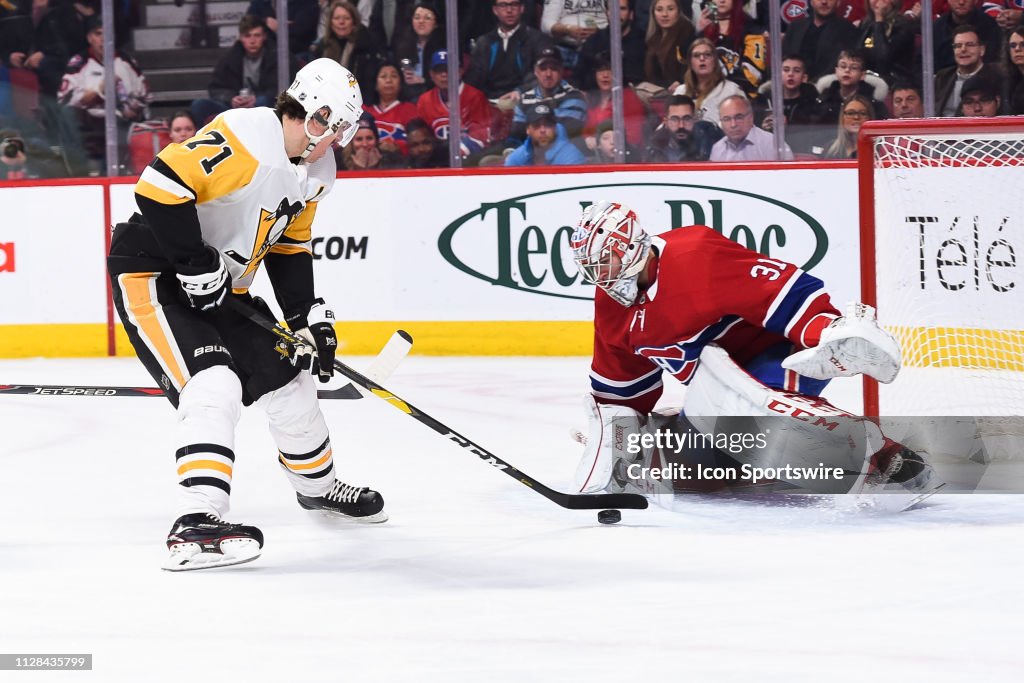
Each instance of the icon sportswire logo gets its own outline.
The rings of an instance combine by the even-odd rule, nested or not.
[[[573,263],[570,241],[582,208],[602,199],[623,201],[636,210],[645,229],[655,235],[684,225],[705,224],[736,242],[770,256],[790,261],[809,271],[823,259],[828,249],[828,237],[820,222],[804,210],[769,196],[725,187],[666,183],[612,183],[558,189],[483,202],[475,209],[455,219],[443,229],[438,239],[438,251],[449,264],[470,276],[495,285],[534,294],[572,299],[592,299],[593,287],[582,281]]]

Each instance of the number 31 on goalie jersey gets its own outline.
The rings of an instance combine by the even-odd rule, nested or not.
[[[216,166],[230,157],[234,153],[223,134],[219,131],[215,130],[211,130],[202,136],[191,139],[184,144],[188,149],[193,151],[202,146],[208,146],[219,148],[219,151],[213,156],[202,159],[200,163],[206,175],[210,175]]]
[[[767,278],[773,281],[778,279],[789,265],[784,262],[767,258],[757,258],[758,264],[767,264],[765,265],[756,265],[751,268],[750,275],[755,278],[762,276]]]

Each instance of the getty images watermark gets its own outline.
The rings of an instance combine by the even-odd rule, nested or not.
[[[738,467],[729,465],[719,466],[698,463],[688,464],[662,461],[661,466],[646,466],[637,462],[627,466],[626,474],[632,480],[679,481],[733,481],[741,479],[756,483],[760,481],[783,480],[789,481],[840,480],[847,474],[841,467],[830,466],[820,461],[816,466],[796,466],[788,464],[777,466],[759,466],[744,462]],[[663,454],[679,454],[708,449],[713,449],[734,455],[762,451],[767,448],[770,429],[755,433],[734,432],[704,433],[689,431],[680,433],[669,430],[658,429],[652,432],[630,433],[626,440],[626,452],[632,455],[639,455],[645,450],[657,449]]]

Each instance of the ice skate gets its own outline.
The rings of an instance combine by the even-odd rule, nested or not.
[[[381,494],[366,487],[356,487],[336,479],[330,490],[323,497],[312,497],[297,493],[297,500],[304,509],[320,511],[333,517],[343,518],[362,523],[383,523],[389,518],[383,510],[384,502]]]
[[[229,566],[249,562],[259,557],[263,542],[263,534],[257,527],[226,522],[209,513],[193,513],[181,517],[173,524],[166,543],[171,555],[162,568],[169,571],[182,571]]]

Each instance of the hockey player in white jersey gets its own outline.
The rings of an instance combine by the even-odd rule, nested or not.
[[[362,95],[353,74],[331,59],[318,59],[303,67],[273,108],[236,109],[223,113],[188,140],[166,147],[143,172],[134,192],[140,212],[114,228],[108,262],[115,305],[137,354],[177,410],[175,457],[180,496],[179,512],[166,541],[171,555],[164,568],[175,571],[236,564],[258,558],[263,544],[262,532],[253,526],[226,522],[235,454],[234,433],[242,405],[258,404],[266,413],[279,464],[303,507],[359,521],[386,521],[381,494],[337,480],[328,428],[319,407],[313,375],[323,382],[331,379],[337,343],[332,310],[314,291],[310,230],[318,203],[332,188],[336,173],[332,143],[349,144],[362,111]],[[285,358],[276,349],[273,335],[223,304],[225,297],[242,297],[252,306],[262,303],[246,293],[260,264],[264,263],[286,323],[308,342]]]

